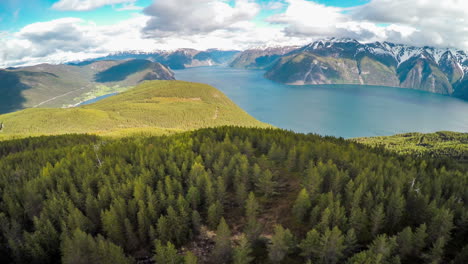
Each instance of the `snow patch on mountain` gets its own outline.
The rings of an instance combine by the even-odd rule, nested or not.
[[[381,56],[390,56],[394,58],[398,66],[407,61],[413,58],[420,58],[431,59],[438,65],[443,55],[447,52],[449,52],[451,57],[458,63],[465,73],[468,73],[468,57],[464,51],[449,48],[417,47],[400,44],[385,42],[361,43],[355,39],[345,38],[330,38],[315,41],[301,48],[301,50],[307,50],[312,51],[337,48],[337,50],[343,50],[344,47],[348,47],[349,49],[356,48],[356,55],[366,52],[372,55]]]

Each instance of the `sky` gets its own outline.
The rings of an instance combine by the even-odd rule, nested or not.
[[[202,50],[212,48],[241,50],[264,45],[303,45],[322,38],[341,37],[353,38],[362,42],[387,41],[418,46],[430,46],[468,50],[468,0],[276,0],[0,0],[0,67],[6,67],[82,60],[121,51],[137,50],[141,51],[170,50],[181,48],[193,48]]]

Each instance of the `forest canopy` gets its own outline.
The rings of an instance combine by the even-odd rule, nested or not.
[[[468,263],[468,170],[467,165],[419,156],[399,155],[380,148],[374,148],[341,139],[301,134],[275,129],[221,127],[198,130],[169,136],[112,139],[89,135],[69,135],[29,138],[0,142],[0,257],[3,263],[282,263],[452,263],[457,264]]]

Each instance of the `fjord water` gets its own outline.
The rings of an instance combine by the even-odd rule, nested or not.
[[[79,106],[91,104],[106,98],[117,94],[119,93],[109,93],[111,94],[107,94],[90,99],[80,103],[80,104],[76,105]]]
[[[408,132],[426,132],[447,131],[468,132],[468,102],[446,96],[408,89],[373,86],[343,85],[321,85],[293,86],[276,83],[264,78],[264,71],[256,70],[246,70],[223,67],[198,67],[175,71],[176,79],[210,84],[223,92],[232,100],[255,118],[278,127],[304,133],[313,133],[347,138],[390,135]]]

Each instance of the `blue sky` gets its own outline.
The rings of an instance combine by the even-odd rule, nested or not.
[[[100,25],[112,24],[129,18],[136,12],[142,12],[137,10],[117,11],[118,8],[124,6],[123,4],[111,5],[107,5],[93,10],[85,11],[64,11],[53,9],[52,6],[59,0],[0,0],[0,30],[7,31],[16,31],[29,24],[36,22],[41,22],[66,17],[75,17],[87,20],[91,20]],[[135,2],[137,6],[145,7],[151,4],[152,0],[140,0]]]
[[[116,11],[125,4],[106,5],[96,9],[87,11],[62,11],[51,8],[59,0],[0,0],[0,30],[5,31],[16,31],[29,24],[51,20],[66,17],[75,17],[93,21],[99,25],[105,25],[110,24],[130,18],[135,12],[142,12],[137,10]],[[314,2],[326,5],[346,8],[365,4],[369,0],[318,0]],[[265,18],[274,14],[284,11],[284,8],[277,10],[263,10],[258,14],[257,21],[260,21]],[[136,6],[143,7],[149,6],[153,0],[139,0],[134,2]],[[257,3],[264,5],[273,2],[269,0],[258,0]],[[235,1],[231,1],[230,4],[233,5]]]
[[[83,59],[119,51],[134,50],[150,51],[158,49],[197,48],[246,49],[254,46],[267,45],[303,45],[320,38],[341,37],[353,38],[363,42],[388,41],[418,46],[450,47],[468,50],[468,0],[429,0],[419,1],[397,0],[0,0],[0,67],[31,64],[45,62],[57,63],[69,60]]]

